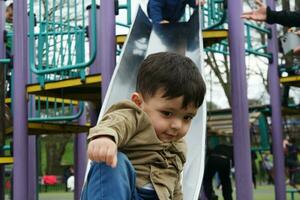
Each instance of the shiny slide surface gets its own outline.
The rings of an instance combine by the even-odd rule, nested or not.
[[[141,8],[139,8],[135,19],[122,52],[119,64],[115,68],[98,120],[101,119],[106,110],[113,104],[123,99],[130,99],[131,93],[135,91],[136,78],[139,65],[146,56],[153,53],[162,51],[175,52],[190,57],[202,72],[202,66],[203,58],[202,54],[203,50],[202,39],[200,24],[199,12],[194,12],[188,23],[184,22],[171,24],[157,25],[152,25],[144,13]],[[201,185],[204,171],[206,126],[206,101],[199,110],[197,115],[193,120],[192,125],[186,137],[188,148],[187,162],[185,165],[183,175],[183,186],[184,200],[197,200]],[[89,171],[89,163],[86,171]]]

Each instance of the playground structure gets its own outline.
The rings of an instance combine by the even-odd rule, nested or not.
[[[107,91],[116,61],[116,56],[122,49],[116,49],[116,44],[123,46],[120,63],[131,56],[129,53],[125,54],[124,36],[115,36],[115,26],[133,27],[135,23],[131,21],[131,1],[129,0],[123,5],[114,4],[118,1],[102,0],[100,8],[96,6],[95,1],[91,1],[91,5],[86,12],[84,1],[78,2],[77,6],[71,7],[70,0],[68,5],[60,5],[56,12],[49,13],[55,7],[50,3],[45,5],[44,10],[41,1],[29,1],[29,20],[27,16],[27,1],[14,0],[14,12],[19,14],[14,17],[14,33],[7,36],[13,37],[15,49],[14,56],[14,72],[12,98],[6,98],[5,103],[12,103],[13,116],[13,128],[0,129],[2,133],[13,133],[13,146],[14,156],[2,158],[0,164],[14,164],[14,199],[37,199],[37,152],[36,145],[39,135],[46,134],[63,133],[67,134],[76,133],[75,148],[75,199],[79,199],[81,187],[83,183],[86,163],[82,161],[86,159],[86,131],[97,122],[97,110],[90,110],[91,125],[86,125],[86,118],[83,101],[91,102],[96,107],[100,107],[100,102],[106,105],[104,98]],[[203,20],[202,29],[203,43],[207,51],[219,52],[225,54],[230,54],[232,86],[233,100],[232,108],[236,169],[237,199],[252,199],[251,160],[249,151],[250,147],[249,138],[245,137],[249,131],[248,105],[246,91],[245,68],[244,53],[267,57],[270,61],[270,71],[269,69],[272,118],[273,145],[275,161],[275,170],[276,198],[285,200],[284,169],[283,162],[281,119],[281,112],[279,88],[279,79],[277,71],[277,42],[274,27],[270,29],[264,29],[256,27],[252,24],[244,24],[239,18],[242,8],[242,2],[225,2],[221,0],[209,0],[200,16]],[[251,46],[250,29],[258,29],[272,36],[268,40],[269,49],[268,53],[263,52],[266,46],[255,48]],[[202,150],[199,156],[200,168],[197,173],[198,185],[192,185],[194,194],[186,199],[196,199],[196,195],[199,191],[203,172],[204,150],[204,136],[201,141],[195,140]],[[127,23],[122,23],[115,22],[115,14],[118,10],[127,12]],[[298,84],[299,77],[291,77],[281,78],[281,82],[285,84]],[[4,46],[0,46],[0,59],[3,64],[9,62],[4,53]],[[0,16],[0,39],[3,33],[4,16]],[[132,29],[127,38],[127,45],[133,35]],[[151,32],[151,25],[147,25],[143,31]],[[4,10],[4,2],[0,1],[0,10]],[[229,30],[224,29],[227,16]],[[247,37],[245,42],[243,30],[245,26]],[[270,0],[269,4],[274,7],[274,2]],[[147,52],[143,54],[139,59],[143,59]],[[199,62],[201,58],[199,54],[196,58]],[[226,14],[226,6],[228,6],[228,16]],[[84,18],[89,18],[87,25]],[[64,17],[61,13],[68,13]],[[86,47],[86,41],[90,46]],[[26,98],[29,94],[28,103]],[[230,43],[226,40],[228,36]],[[261,145],[268,148],[266,144]]]

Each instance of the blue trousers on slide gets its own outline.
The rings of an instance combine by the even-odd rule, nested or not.
[[[149,190],[141,188],[136,188],[136,179],[135,170],[125,154],[118,152],[118,163],[116,168],[112,168],[104,163],[102,161],[101,163],[93,162],[88,175],[86,184],[84,186],[81,196],[81,200],[158,200],[155,190]]]

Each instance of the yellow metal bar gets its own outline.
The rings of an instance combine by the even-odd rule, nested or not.
[[[78,101],[76,100],[65,99],[59,98],[50,97],[40,96],[35,96],[35,100],[45,101],[52,102],[62,103],[62,102],[66,104],[70,104],[72,103],[74,105],[78,105]],[[10,98],[6,98],[5,101],[6,104],[10,104],[12,101],[12,99]]]
[[[0,164],[12,164],[13,162],[13,157],[0,157]]]
[[[126,34],[122,35],[117,35],[116,38],[116,43],[119,44],[124,44],[125,41],[127,36]]]
[[[206,30],[202,32],[203,34],[203,39],[212,38],[227,38],[228,36],[228,30]]]
[[[12,99],[10,98],[5,98],[5,102],[6,104],[10,104],[12,101]]]
[[[13,131],[13,127],[9,127],[5,129],[5,134],[11,134]]]
[[[28,125],[28,131],[30,135],[50,134],[71,134],[84,133],[88,133],[91,126],[88,124],[84,125],[68,124],[57,124],[51,123],[33,122],[29,122]],[[6,134],[11,134],[13,131],[13,127],[10,127],[5,129]]]
[[[90,126],[77,125],[71,124],[62,124],[46,123],[30,122],[29,124],[28,122],[29,134],[72,134],[88,132],[90,128]]]
[[[74,100],[67,99],[57,98],[51,97],[39,96],[35,96],[35,100],[45,101],[52,102],[63,103],[67,104],[71,104],[71,103],[75,105],[78,105],[78,101]]]
[[[283,83],[295,82],[299,81],[300,83],[300,76],[287,76],[289,77],[284,77],[280,78],[280,82]]]
[[[45,85],[43,89],[40,85],[41,84],[37,84],[29,85],[27,87],[27,91],[28,93],[32,93],[45,90],[58,89],[72,87],[83,85],[98,83],[101,83],[102,79],[100,75],[98,74],[94,75],[87,76],[84,82],[79,78],[73,79],[64,80],[53,82],[45,83]]]

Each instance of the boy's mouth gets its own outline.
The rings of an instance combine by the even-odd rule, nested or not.
[[[175,134],[171,133],[165,133],[164,136],[165,139],[169,141],[173,140],[175,138],[176,134],[174,133]]]

